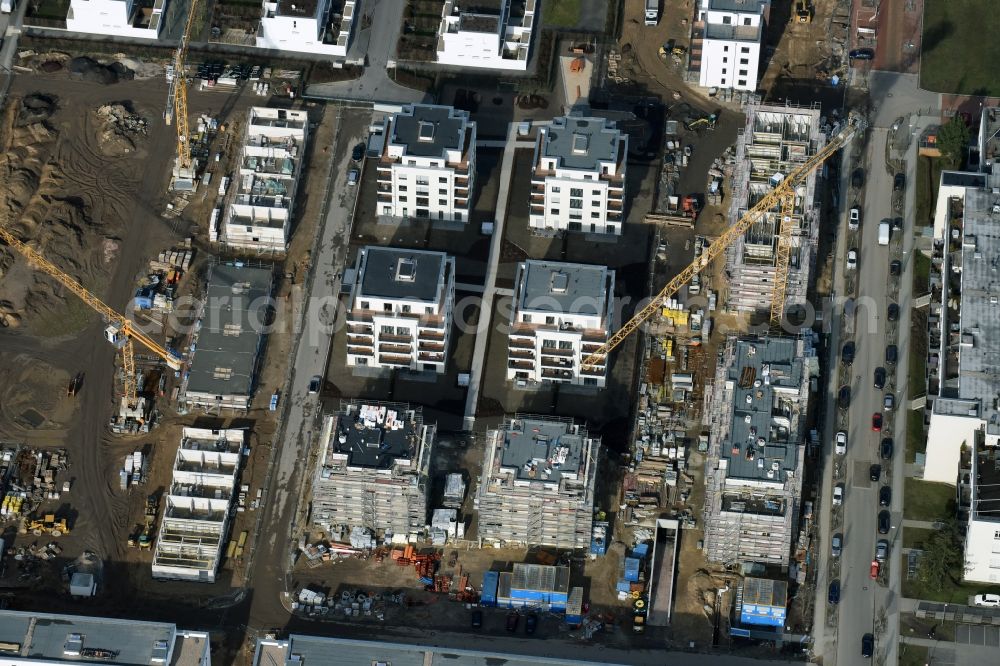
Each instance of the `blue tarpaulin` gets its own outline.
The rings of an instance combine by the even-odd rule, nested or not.
[[[624,575],[625,579],[632,582],[639,582],[640,560],[635,558],[625,558]]]

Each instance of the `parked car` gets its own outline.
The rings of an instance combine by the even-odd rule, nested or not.
[[[872,464],[870,467],[870,480],[873,482],[878,482],[880,478],[881,474],[881,465],[877,464]]]
[[[842,455],[846,454],[847,446],[847,435],[846,431],[837,431],[835,438],[835,453],[838,455]]]
[[[855,352],[856,348],[854,342],[848,342],[843,345],[841,357],[842,361],[845,365],[851,365],[855,357]]]
[[[888,305],[887,311],[887,315],[888,321],[893,322],[898,321],[899,317],[899,307],[896,303],[892,303]]]
[[[519,622],[519,616],[516,612],[508,613],[506,620],[506,628],[508,632],[516,632]]]
[[[314,394],[318,393],[321,387],[322,383],[322,378],[318,375],[314,375],[310,380],[308,387],[308,394]]]
[[[862,638],[862,647],[861,649],[863,658],[872,658],[874,651],[874,636],[870,633],[865,633]]]
[[[905,174],[901,172],[895,174],[893,185],[893,191],[902,191],[905,187]]]
[[[877,541],[875,555],[877,561],[882,562],[886,561],[888,554],[889,544],[886,539],[881,539]]]
[[[481,610],[476,610],[472,612],[471,621],[471,626],[474,628],[478,628],[482,627],[483,618],[483,614]]]
[[[835,558],[840,557],[842,552],[843,542],[842,535],[838,534],[834,534],[832,538],[831,543],[831,556]]]
[[[839,506],[843,503],[844,491],[844,484],[837,484],[833,489],[833,493],[832,502],[833,506]]]
[[[874,53],[873,49],[867,48],[861,48],[857,49],[854,49],[849,52],[849,59],[854,60],[872,60],[874,57]]]
[[[870,578],[873,580],[877,579],[880,571],[880,563],[876,560],[872,560],[870,567]]]
[[[882,439],[880,447],[880,457],[884,460],[889,460],[893,457],[894,443],[892,437],[886,437]]]
[[[880,390],[884,389],[885,384],[886,380],[886,369],[882,367],[878,367],[873,371],[874,387],[875,389]]]
[[[886,347],[885,354],[885,358],[887,365],[895,365],[898,359],[898,349],[896,345],[891,344]]]
[[[973,602],[975,606],[1000,608],[1000,594],[980,594],[975,596]]]
[[[350,169],[348,176],[348,185],[356,185],[359,179],[359,171],[356,169]]]
[[[864,176],[865,176],[863,168],[856,168],[852,173],[851,184],[855,189],[859,189],[863,186],[864,182]]]
[[[886,485],[887,486],[882,486],[879,492],[879,505],[883,507],[887,507],[891,505],[892,490],[890,486]]]
[[[850,249],[847,254],[846,265],[847,270],[853,270],[857,269],[858,254],[856,249]]]
[[[828,597],[828,603],[835,605],[839,603],[841,594],[840,581],[838,580],[834,580],[829,584]]]
[[[526,616],[525,633],[530,635],[534,634],[537,628],[538,622],[538,615],[535,613],[530,613]]]
[[[860,210],[857,206],[850,208],[849,215],[849,230],[857,230],[860,225]]]
[[[848,409],[850,405],[851,392],[849,386],[845,385],[839,389],[838,398],[838,403],[841,409]]]
[[[884,397],[883,403],[883,407],[884,411],[892,411],[894,407],[894,393],[886,393]]]
[[[872,432],[881,432],[883,425],[883,415],[879,412],[875,412],[872,416]]]
[[[878,530],[879,534],[888,534],[891,526],[891,520],[890,513],[887,509],[879,512],[878,517]]]
[[[365,150],[365,143],[360,143],[355,145],[352,151],[352,160],[356,162],[360,162],[364,156]]]
[[[900,276],[902,272],[902,266],[901,261],[897,260],[890,261],[889,270],[891,276]]]

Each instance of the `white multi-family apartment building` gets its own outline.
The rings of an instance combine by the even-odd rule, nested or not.
[[[700,57],[699,85],[703,87],[733,88],[737,90],[754,91],[757,87],[763,35],[769,7],[769,0],[700,0],[692,47],[692,58]]]
[[[514,302],[510,322],[507,379],[512,381],[557,382],[603,387],[606,383],[606,358],[585,369],[582,362],[608,340],[613,322],[614,272],[603,266],[530,260],[519,264],[515,283]]]
[[[222,213],[221,225],[218,218],[220,210],[214,211],[210,226],[210,240],[219,241],[229,247],[260,252],[281,253],[286,250],[293,209],[308,133],[308,115],[306,111],[250,107],[242,147],[232,182],[227,184],[231,191],[226,192],[226,180],[219,184],[229,208]]]
[[[347,314],[347,365],[383,369],[400,368],[441,373],[445,372],[455,293],[455,260],[446,253],[370,246],[361,250],[357,260],[355,281]]]
[[[378,179],[378,214],[398,218],[421,218],[450,221],[467,222],[472,205],[475,169],[476,124],[470,120],[467,112],[446,106],[426,105],[408,105],[387,120],[384,145],[377,165]]]
[[[258,47],[288,51],[314,53],[342,57],[346,56],[351,40],[359,3],[355,0],[264,0],[261,19],[255,43]]]
[[[149,39],[157,39],[161,26],[161,22],[167,7],[167,0],[153,0],[153,2],[141,2],[134,0],[71,0],[66,19],[66,27],[68,31],[123,37]]]
[[[436,60],[439,64],[452,66],[509,70],[527,70],[535,19],[536,0],[476,0],[468,4],[449,0],[444,3],[436,50]]]
[[[533,229],[555,231],[580,231],[621,236],[624,222],[624,199],[628,142],[628,136],[617,129],[605,118],[569,117],[554,118],[550,126],[539,128],[533,162],[529,224]]]

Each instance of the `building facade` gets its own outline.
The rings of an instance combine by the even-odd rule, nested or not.
[[[176,454],[171,483],[163,497],[166,504],[156,539],[152,565],[152,577],[158,579],[170,579],[194,582],[215,582],[229,525],[230,508],[236,492],[246,432],[238,429],[214,430],[201,428],[183,427],[181,442]]]
[[[518,265],[508,339],[507,380],[519,382],[559,382],[600,387],[605,386],[607,378],[607,358],[585,367],[582,362],[606,342],[613,327],[615,273],[605,267],[570,263],[529,260]]]
[[[308,115],[306,111],[250,107],[237,167],[227,191],[224,184],[221,188],[227,208],[222,215],[220,231],[217,212],[210,224],[210,240],[221,242],[232,249],[281,254],[286,250],[295,200],[308,134]]]
[[[256,39],[256,46],[269,49],[320,54],[338,57],[345,57],[351,42],[359,8],[359,0],[264,0],[261,19]]]
[[[66,27],[69,31],[102,35],[154,40],[158,38],[163,18],[167,8],[168,0],[156,0],[152,3],[140,2],[136,0],[71,0],[66,17]]]
[[[347,366],[445,373],[450,339],[455,292],[455,260],[445,253],[369,246],[360,251],[357,259],[355,284],[352,290],[347,318]]]
[[[335,536],[344,534],[354,528],[361,528],[380,538],[388,534],[409,535],[425,529],[428,519],[427,502],[429,462],[436,434],[435,426],[424,423],[420,409],[397,403],[344,402],[337,414],[325,416],[319,442],[319,462],[313,484],[310,521]]]
[[[467,68],[476,68],[525,71],[528,66],[535,21],[536,0],[494,0],[490,2],[474,2],[471,9],[465,9],[466,4],[455,0],[447,0],[443,5],[436,49],[436,60],[439,64]]]
[[[819,126],[820,108],[802,108],[780,105],[765,105],[754,102],[746,105],[746,124],[737,139],[729,217],[734,223],[773,189],[775,174],[787,174],[823,147],[826,139]],[[781,228],[781,206],[777,205],[766,213],[727,249],[726,262],[727,279],[724,297],[728,309],[739,312],[770,312],[775,279],[777,254]],[[815,200],[817,173],[813,172],[796,188],[792,216],[789,265],[785,292],[786,310],[806,302],[810,275],[817,251],[820,207]]]
[[[708,561],[727,564],[756,563],[787,568],[790,561],[793,536],[798,531],[798,506],[800,501],[804,453],[804,428],[808,405],[810,378],[818,373],[818,360],[808,340],[784,338],[730,338],[726,344],[705,413],[706,424],[710,427],[709,454],[706,462],[705,551]]]
[[[692,45],[692,58],[700,55],[699,85],[703,87],[729,88],[751,92],[756,90],[758,80],[764,29],[769,8],[769,0],[700,0],[694,39]]]
[[[624,223],[625,195],[628,136],[615,128],[613,123],[603,118],[561,117],[553,120],[550,125],[539,129],[533,161],[529,226],[540,231],[579,231],[621,236]]]
[[[592,536],[595,482],[600,451],[600,440],[590,436],[586,428],[569,420],[556,417],[519,415],[506,419],[502,427],[488,432],[482,476],[475,500],[479,516],[479,535],[482,542],[496,545],[547,546],[562,548],[589,548]]]
[[[467,112],[446,106],[408,105],[387,120],[382,151],[377,163],[378,180],[377,215],[399,218],[415,218],[468,223],[474,197],[476,128]]]

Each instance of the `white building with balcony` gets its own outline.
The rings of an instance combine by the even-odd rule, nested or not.
[[[507,380],[519,382],[557,382],[602,387],[606,385],[606,358],[585,370],[582,362],[608,340],[613,324],[614,272],[603,266],[530,260],[519,264],[516,278],[508,344]]]
[[[536,0],[473,0],[469,3],[448,0],[444,4],[436,51],[436,60],[439,64],[468,68],[479,68],[523,71],[527,69],[535,21]]]
[[[256,39],[256,46],[271,49],[346,57],[360,3],[354,0],[264,0],[261,19]]]
[[[164,497],[166,504],[156,540],[152,566],[152,576],[157,579],[170,579],[210,583],[215,581],[228,528],[230,505],[236,492],[244,445],[245,432],[239,429],[213,430],[201,428],[183,427],[182,440],[176,454],[171,483]]]
[[[445,373],[451,329],[455,290],[455,259],[441,252],[369,246],[359,252],[356,267],[356,280],[352,290],[347,318],[347,366],[387,369],[397,368]]]
[[[763,36],[769,8],[769,0],[700,0],[697,20],[692,38],[691,59],[700,59],[699,85],[707,88],[714,87],[750,91],[756,90],[759,74]]]
[[[282,253],[286,250],[293,209],[308,133],[308,115],[306,111],[250,107],[237,168],[224,199],[229,205],[222,215],[221,225],[215,213],[210,224],[210,240],[221,242],[228,247],[266,253]]]
[[[467,112],[446,106],[426,105],[408,105],[388,119],[384,135],[386,139],[377,165],[378,179],[378,214],[383,216],[463,222],[468,222],[474,193],[476,124],[470,120]]]
[[[66,17],[66,27],[68,31],[103,35],[156,40],[158,38],[164,13],[167,7],[167,0],[153,0],[153,2],[141,2],[134,0],[71,0]]]
[[[533,161],[529,226],[534,229],[551,231],[577,231],[614,235],[621,235],[624,223],[624,200],[628,143],[628,136],[614,127],[613,123],[604,118],[556,117],[548,127],[539,128]]]

